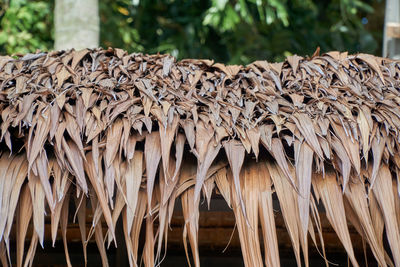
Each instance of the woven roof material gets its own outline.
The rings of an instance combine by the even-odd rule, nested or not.
[[[115,223],[122,216],[129,261],[132,266],[138,264],[138,239],[142,221],[146,226],[146,241],[142,257],[145,266],[153,266],[162,260],[168,233],[168,224],[174,211],[175,202],[180,199],[185,220],[184,240],[189,242],[194,263],[198,267],[200,260],[197,246],[198,204],[202,195],[209,201],[215,187],[235,213],[245,266],[279,266],[279,257],[271,195],[277,195],[299,267],[303,259],[308,266],[308,233],[316,243],[314,229],[321,231],[317,207],[318,202],[323,204],[328,218],[354,266],[358,266],[353,250],[347,224],[348,220],[367,242],[379,264],[400,266],[400,182],[399,132],[400,128],[400,62],[365,54],[352,55],[336,52],[305,58],[293,55],[280,63],[257,61],[247,66],[228,66],[208,60],[184,60],[177,62],[171,56],[130,54],[118,49],[88,50],[30,54],[16,58],[0,57],[0,98],[2,154],[0,161],[0,254],[4,266],[8,263],[9,238],[15,215],[17,231],[17,265],[32,263],[37,243],[43,244],[45,210],[50,214],[53,243],[60,225],[65,244],[69,213],[77,214],[83,242],[95,236],[104,264],[108,266],[104,240],[115,241]],[[84,226],[87,200],[91,202],[94,214],[92,229],[88,234]],[[34,228],[30,251],[24,256],[24,241],[31,218]],[[383,247],[384,228],[392,254]],[[108,227],[107,235],[103,236],[101,225],[103,219]],[[155,219],[159,229],[152,229]],[[72,197],[77,205],[69,205]],[[67,262],[70,266],[68,252],[66,248]],[[257,233],[259,224],[263,233]]]

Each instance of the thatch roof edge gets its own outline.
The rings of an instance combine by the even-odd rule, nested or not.
[[[198,202],[201,195],[209,199],[215,185],[232,207],[237,221],[244,259],[246,266],[279,265],[279,261],[272,206],[272,193],[277,194],[299,266],[301,250],[307,264],[309,226],[318,222],[316,203],[322,201],[332,225],[353,264],[357,266],[345,219],[350,220],[369,244],[378,263],[400,265],[400,216],[399,181],[400,73],[399,62],[364,54],[350,55],[346,53],[332,52],[307,58],[293,56],[280,63],[257,61],[247,66],[229,66],[206,60],[176,60],[171,56],[131,54],[119,49],[89,50],[30,54],[18,58],[0,57],[0,98],[2,154],[0,161],[0,259],[6,265],[10,231],[15,214],[19,222],[16,226],[20,233],[17,250],[17,265],[22,263],[23,242],[29,221],[33,217],[34,232],[33,253],[37,242],[43,243],[45,210],[50,210],[53,232],[60,226],[66,231],[70,197],[79,202],[87,198],[96,209],[92,228],[105,266],[107,261],[99,222],[104,219],[108,228],[107,241],[115,240],[115,222],[122,215],[130,263],[133,267],[137,262],[137,239],[142,221],[146,222],[146,241],[143,257],[146,266],[153,266],[162,258],[160,253],[176,199],[181,198],[185,221],[185,227],[196,265],[200,264],[197,246]],[[382,241],[383,227],[385,228],[393,258],[386,256]],[[265,245],[265,257],[262,256],[257,229],[261,224]],[[159,222],[158,234],[152,229],[155,217]],[[87,212],[78,206],[78,218]],[[29,263],[34,257],[31,252],[25,259]],[[188,153],[192,154],[195,161],[189,160]]]

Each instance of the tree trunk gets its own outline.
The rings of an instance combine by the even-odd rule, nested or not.
[[[85,48],[94,48],[99,46],[99,23],[98,0],[55,0],[55,50],[63,50],[73,48],[79,50]]]

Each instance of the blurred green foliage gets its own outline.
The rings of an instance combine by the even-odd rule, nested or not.
[[[2,0],[0,7],[0,53],[14,54],[15,53],[26,53],[38,50],[49,50],[53,45],[52,31],[53,25],[53,5],[51,1],[23,0]]]
[[[155,53],[169,53],[179,58],[211,58],[217,61],[235,64],[245,64],[257,59],[266,59],[272,61],[278,61],[291,54],[308,55],[312,54],[316,47],[320,46],[322,51],[341,50],[379,54],[381,27],[372,27],[367,24],[368,19],[375,16],[376,7],[385,4],[378,0],[226,0],[99,0],[101,28],[101,47],[119,47],[132,52]],[[52,50],[53,14],[54,1],[26,0],[6,0],[5,4],[0,4],[0,53],[22,53],[38,50]]]

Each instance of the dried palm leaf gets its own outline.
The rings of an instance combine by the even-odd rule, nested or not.
[[[229,66],[205,60],[177,60],[167,55],[129,55],[121,49],[86,49],[32,54],[15,58],[0,56],[0,140],[3,144],[0,149],[0,242],[3,265],[10,257],[10,233],[14,224],[17,229],[17,266],[31,266],[38,241],[44,245],[44,218],[46,209],[51,217],[51,237],[55,242],[59,223],[69,266],[66,236],[69,212],[77,215],[86,264],[88,242],[94,234],[104,265],[108,265],[101,221],[106,221],[108,245],[115,239],[115,224],[121,216],[130,265],[138,266],[138,242],[142,222],[146,221],[145,247],[143,257],[145,265],[152,266],[162,261],[161,249],[167,247],[168,224],[171,220],[177,198],[181,197],[185,221],[184,240],[189,239],[195,265],[200,265],[198,249],[198,207],[202,190],[209,205],[213,200],[214,185],[234,211],[246,266],[280,265],[271,196],[276,192],[298,265],[301,266],[300,249],[308,266],[308,234],[316,245],[316,229],[320,237],[323,256],[327,264],[317,201],[322,200],[329,220],[346,250],[353,265],[357,265],[347,229],[348,220],[368,244],[379,265],[400,265],[400,215],[400,170],[400,93],[400,68],[398,62],[365,54],[350,55],[346,52],[315,53],[311,58],[292,56],[280,63],[257,61],[247,66]],[[33,232],[30,247],[24,260],[24,241],[32,217]],[[261,223],[265,259],[263,260],[257,231]],[[87,234],[85,216],[92,211],[93,217],[91,229]],[[383,234],[385,229],[392,254],[383,247]],[[74,194],[75,208],[69,206],[70,194]],[[226,153],[219,153],[223,145]],[[261,160],[255,164],[253,157]],[[86,207],[88,199],[93,204]]]

